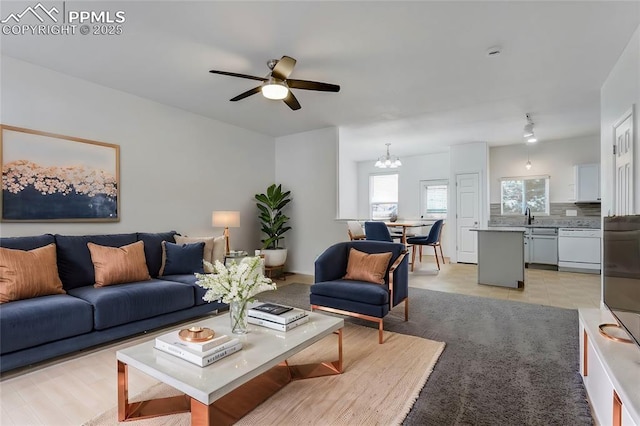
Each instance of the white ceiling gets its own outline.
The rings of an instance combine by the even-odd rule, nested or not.
[[[540,141],[599,133],[599,89],[640,22],[640,1],[575,1],[367,2],[278,2],[155,2],[67,2],[67,6],[93,10],[126,11],[122,36],[2,36],[1,47],[4,54],[74,76],[272,136],[281,136],[329,126],[340,126],[354,141],[361,160],[382,154],[384,141],[393,141],[392,154],[405,155],[441,150],[446,145],[485,140],[491,145],[520,143],[525,113],[531,112]],[[293,112],[283,103],[255,95],[237,103],[228,99],[257,85],[255,81],[210,74],[209,68],[262,76],[267,73],[266,60],[288,55],[299,60],[291,78],[323,81],[342,85],[339,94],[294,90],[303,108]],[[0,13],[3,17],[35,2],[19,3],[4,2]],[[488,47],[502,46],[502,54],[494,59],[486,56]]]

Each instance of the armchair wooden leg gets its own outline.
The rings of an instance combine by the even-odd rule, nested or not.
[[[434,253],[438,269],[439,270],[440,270],[440,266],[437,252],[437,247],[435,246],[433,246],[434,250]]]
[[[419,248],[419,253],[420,258],[419,260],[421,264],[422,262],[422,258],[423,254],[422,247],[424,246],[420,245]]]
[[[440,244],[439,246],[442,259],[442,263],[445,264],[445,259],[443,254],[442,247]]]
[[[383,344],[384,339],[383,338],[383,321],[381,318],[379,321],[379,344]]]
[[[408,297],[404,300],[405,310],[405,321],[408,321],[409,303],[409,299]]]

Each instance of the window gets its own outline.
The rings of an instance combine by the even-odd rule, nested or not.
[[[370,175],[369,181],[370,193],[369,197],[371,217],[373,219],[389,219],[393,214],[397,215],[398,207],[398,174],[381,174],[377,175]]]
[[[531,209],[531,214],[549,214],[549,176],[535,176],[531,177],[523,177],[501,178],[501,215],[519,215],[524,214],[527,207]]]
[[[421,181],[421,218],[438,219],[446,218],[447,214],[448,190],[448,182],[445,180],[431,180],[427,181]]]

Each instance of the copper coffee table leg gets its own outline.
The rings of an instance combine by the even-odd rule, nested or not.
[[[124,363],[118,360],[118,421],[130,421],[167,415],[186,412],[190,412],[190,402],[191,398],[185,395],[155,399],[144,401],[129,403],[128,398],[128,366]]]
[[[298,365],[290,365],[289,368],[292,376],[292,380],[296,380],[340,374],[343,372],[343,343],[342,345],[343,330],[340,329],[333,333],[338,335],[338,360],[326,362]]]

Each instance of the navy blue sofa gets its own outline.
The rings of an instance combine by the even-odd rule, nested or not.
[[[383,343],[383,318],[389,313],[390,309],[404,301],[405,321],[408,321],[408,263],[406,247],[402,244],[392,242],[355,240],[335,244],[324,251],[315,261],[315,283],[310,288],[310,302],[312,310],[321,310],[355,317],[378,323],[379,335],[379,343]],[[349,253],[351,248],[370,254],[391,252],[392,256],[386,271],[384,285],[362,281],[346,280],[342,278],[346,275]]]
[[[58,272],[67,294],[50,295],[0,304],[0,372],[4,372],[122,338],[228,308],[225,304],[215,302],[207,303],[201,298],[206,291],[195,284],[194,274],[157,277],[162,261],[162,240],[174,242],[175,231],[163,233],[138,233],[82,236],[70,236],[46,234],[38,236],[7,238],[0,239],[0,247],[24,250],[29,250],[55,243],[57,254]],[[87,242],[107,246],[118,247],[139,241],[143,240],[147,265],[152,279],[148,281],[130,283],[94,288],[95,275]]]

